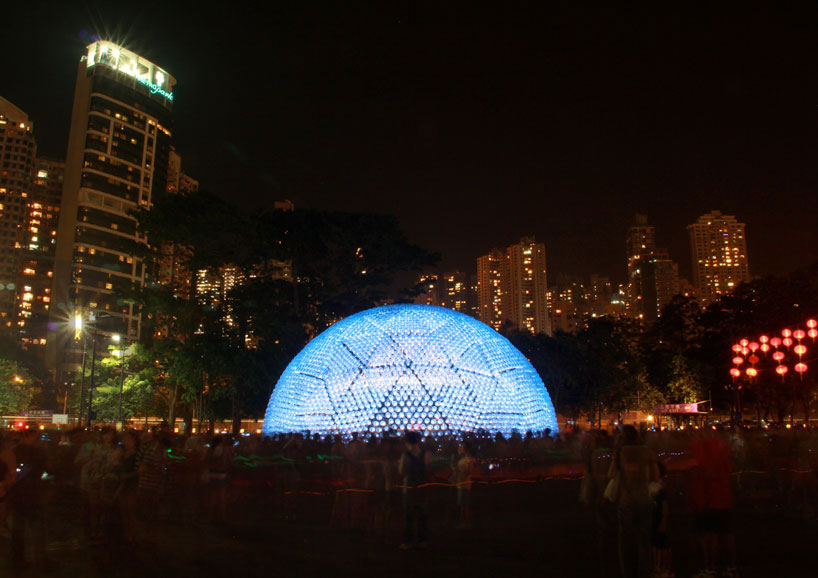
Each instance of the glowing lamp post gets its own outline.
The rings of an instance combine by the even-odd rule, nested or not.
[[[114,351],[116,352],[120,358],[120,384],[117,419],[118,424],[122,424],[122,402],[124,382],[124,366],[125,354],[124,343],[119,349]],[[119,344],[121,340],[120,334],[115,334],[111,337],[115,343]]]

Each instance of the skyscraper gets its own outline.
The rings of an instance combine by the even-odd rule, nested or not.
[[[534,238],[522,238],[519,243],[510,246],[504,250],[495,249],[477,259],[478,311],[480,320],[498,330],[504,321],[510,322],[517,328],[535,333],[551,333],[550,318],[548,311],[546,261],[544,244],[536,242]]]
[[[627,311],[632,317],[653,322],[659,315],[662,309],[679,291],[678,265],[671,260],[667,250],[656,246],[655,227],[649,225],[645,215],[637,214],[633,224],[628,230],[626,238],[627,270],[628,275],[627,294]]]
[[[50,361],[65,369],[77,367],[78,355],[69,353],[75,332],[67,330],[67,321],[76,315],[88,316],[95,312],[97,333],[107,335],[118,333],[134,339],[140,334],[140,312],[136,304],[121,297],[134,287],[141,287],[145,279],[145,267],[136,250],[145,241],[137,231],[137,223],[128,211],[151,206],[153,198],[166,191],[171,140],[170,129],[174,79],[168,72],[142,57],[111,42],[98,41],[89,45],[79,63],[67,153],[56,257],[52,320],[59,331]]]
[[[44,357],[48,334],[48,324],[52,298],[54,267],[60,206],[64,175],[64,162],[56,160],[37,158],[34,177],[26,204],[23,225],[23,238],[20,250],[17,283],[17,332],[21,346]]]
[[[506,249],[508,289],[506,318],[521,330],[527,330],[533,333],[551,333],[550,318],[547,305],[547,284],[545,247],[543,243],[537,243],[534,238],[522,238],[519,243],[512,245]]]
[[[690,242],[694,284],[700,300],[705,304],[716,300],[719,296],[730,292],[741,283],[750,280],[746,243],[745,224],[738,222],[735,216],[723,214],[715,210],[702,216],[694,223],[687,226]]]
[[[23,241],[23,226],[32,179],[35,157],[35,143],[33,133],[33,125],[26,113],[4,98],[0,97],[0,327],[10,335],[15,335],[16,314],[15,299],[20,251]]]
[[[505,318],[504,303],[504,293],[503,274],[505,267],[505,253],[498,249],[494,249],[487,254],[477,258],[477,264],[478,318],[484,323],[498,330]]]
[[[440,273],[426,273],[419,276],[418,283],[425,291],[415,299],[415,303],[440,306],[455,310],[472,316],[474,299],[472,293],[472,285],[467,274],[459,271]]]

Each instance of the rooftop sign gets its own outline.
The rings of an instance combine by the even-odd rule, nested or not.
[[[105,41],[97,41],[88,46],[86,60],[88,68],[98,65],[103,65],[123,73],[131,77],[148,88],[152,94],[159,94],[169,101],[173,102],[173,94],[172,89],[175,84],[175,80],[168,72],[136,54],[111,42]]]

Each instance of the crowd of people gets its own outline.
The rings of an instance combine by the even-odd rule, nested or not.
[[[299,520],[305,502],[316,496],[328,497],[327,525],[376,537],[398,532],[402,521],[401,548],[407,550],[427,548],[430,518],[453,528],[470,528],[474,523],[472,490],[514,480],[572,479],[578,482],[578,502],[593,512],[597,527],[601,570],[616,568],[621,576],[673,576],[673,546],[667,534],[673,500],[669,499],[668,473],[683,472],[687,505],[693,513],[700,546],[702,576],[734,576],[736,564],[731,514],[738,491],[747,499],[763,500],[771,490],[777,499],[795,501],[806,514],[815,513],[818,436],[813,429],[645,431],[627,425],[612,434],[605,431],[580,431],[503,436],[480,433],[459,437],[423,438],[416,432],[386,437],[295,435],[176,435],[167,428],[118,432],[114,428],[4,431],[0,444],[0,531],[10,538],[12,567],[50,563],[44,547],[49,533],[43,522],[53,502],[76,504],[74,515],[80,520],[89,544],[138,547],[157,538],[151,528],[164,523],[226,525],[246,503],[261,504],[284,519]],[[762,485],[746,472],[768,471],[774,483]]]

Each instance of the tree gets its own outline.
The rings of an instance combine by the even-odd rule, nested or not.
[[[17,414],[21,411],[27,409],[38,390],[35,386],[32,378],[26,369],[18,365],[16,361],[5,359],[0,359],[0,413],[5,414]]]

